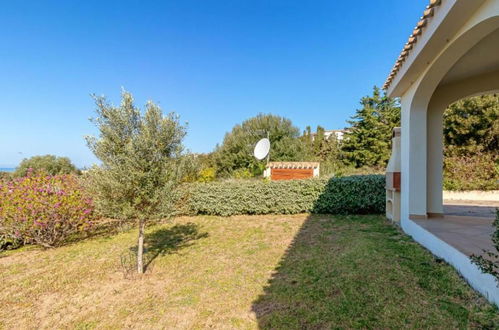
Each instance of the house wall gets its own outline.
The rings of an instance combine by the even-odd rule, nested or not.
[[[468,77],[442,85],[442,81],[458,61],[486,36],[499,29],[499,0],[476,1],[478,7],[474,13],[469,12],[466,21],[459,22],[457,18],[465,16],[456,14],[454,22],[445,21],[445,16],[435,21],[444,26],[438,32],[439,36],[447,36],[440,43],[441,50],[424,51],[424,41],[417,45],[416,51],[407,61],[413,61],[418,53],[435,54],[432,58],[425,58],[425,66],[419,65],[419,75],[411,75],[409,79],[402,76],[410,73],[407,68],[402,70],[394,83],[400,85],[391,87],[392,96],[400,96],[402,109],[401,132],[401,226],[405,232],[436,255],[441,257],[454,266],[472,286],[494,303],[499,304],[499,290],[493,277],[482,273],[477,266],[471,263],[469,258],[433,235],[412,221],[411,218],[424,218],[429,214],[442,212],[442,163],[443,159],[442,126],[442,114],[446,107],[452,102],[464,97],[499,90],[499,71],[495,68],[483,67],[481,72],[472,72]],[[451,5],[470,4],[474,2],[448,0],[443,2],[443,8],[452,13]],[[431,30],[436,31],[437,27],[432,23]],[[476,58],[473,63],[480,63],[480,58]],[[495,47],[491,47],[488,51],[495,52]],[[436,47],[434,42],[427,47]]]
[[[499,71],[491,71],[484,68],[482,73],[447,85],[439,86],[442,80],[459,60],[486,36],[499,29],[499,0],[488,0],[466,22],[462,23],[462,27],[455,36],[450,38],[438,55],[429,63],[427,67],[401,96],[402,114],[402,134],[401,138],[402,156],[402,189],[402,216],[424,217],[429,213],[442,213],[442,163],[443,159],[442,150],[442,118],[443,112],[449,103],[461,98],[477,93],[499,89]],[[476,58],[476,63],[480,63],[480,58]],[[495,52],[495,47],[489,50]]]
[[[444,200],[465,201],[475,201],[488,202],[499,203],[499,190],[493,190],[491,191],[443,191],[443,196]]]

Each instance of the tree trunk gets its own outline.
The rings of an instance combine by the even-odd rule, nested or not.
[[[145,273],[144,272],[143,256],[144,250],[144,234],[145,220],[143,219],[139,219],[139,233],[138,240],[137,261],[137,270],[139,274]]]

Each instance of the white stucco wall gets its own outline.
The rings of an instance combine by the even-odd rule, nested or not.
[[[418,44],[393,83],[398,85],[390,87],[390,96],[400,96],[402,109],[401,129],[401,226],[404,231],[436,255],[444,259],[456,268],[471,285],[491,301],[499,305],[499,290],[493,277],[482,273],[466,256],[410,220],[411,216],[424,217],[429,213],[440,213],[442,209],[442,127],[441,118],[444,110],[451,102],[472,95],[499,90],[499,70],[495,67],[480,67],[483,53],[478,52],[475,58],[466,58],[471,64],[469,70],[452,75],[452,70],[458,61],[466,55],[471,54],[470,50],[487,36],[499,29],[499,0],[478,1],[474,3],[463,0],[442,0],[442,15],[437,15]],[[491,54],[499,54],[499,45],[486,45]],[[431,41],[431,35],[438,32],[439,43]],[[418,54],[432,54],[432,57],[424,58],[423,64]],[[474,12],[465,12],[463,8],[474,5]],[[434,49],[425,50],[424,40],[429,41],[428,46]],[[448,13],[453,16],[454,21],[443,15]],[[445,84],[441,83],[445,77],[449,77]],[[418,64],[411,68],[411,62]],[[414,75],[416,68],[419,75]],[[452,80],[453,76],[461,79]],[[458,70],[464,70],[462,65]]]
[[[401,224],[404,231],[413,237],[413,239],[428,249],[435,255],[443,259],[457,269],[457,270],[466,280],[472,287],[486,297],[491,302],[499,306],[499,291],[498,284],[493,276],[481,272],[476,265],[472,264],[468,257],[456,249],[423,228],[414,222],[408,219],[403,219]]]
[[[492,191],[443,191],[443,198],[446,200],[455,200],[460,201],[458,200],[475,201],[484,201],[499,202],[499,190],[494,190]]]

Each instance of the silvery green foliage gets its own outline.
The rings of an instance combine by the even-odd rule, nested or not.
[[[328,179],[313,179],[282,181],[248,180],[188,184],[183,187],[185,197],[183,206],[188,205],[187,210],[183,209],[183,213],[227,216],[243,214],[294,214],[308,212],[327,214],[382,214],[385,210],[385,177],[381,175],[363,175]]]
[[[183,159],[182,155],[183,149],[182,141],[186,133],[186,128],[179,123],[178,116],[172,113],[165,116],[157,105],[152,102],[148,102],[143,113],[134,104],[132,94],[123,90],[121,104],[117,107],[110,105],[104,97],[94,97],[97,108],[97,117],[91,120],[99,129],[99,137],[86,137],[89,148],[103,164],[92,167],[86,175],[87,185],[92,193],[98,210],[104,215],[112,217],[127,219],[147,219],[164,217],[169,214],[171,203],[170,197],[180,179]]]

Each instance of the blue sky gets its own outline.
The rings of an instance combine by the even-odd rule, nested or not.
[[[0,6],[0,91],[0,167],[13,167],[23,158],[39,154],[52,154],[70,157],[79,167],[97,162],[86,146],[82,136],[96,133],[88,118],[93,116],[95,108],[90,93],[106,95],[114,104],[118,103],[122,86],[134,94],[137,104],[141,106],[148,100],[159,102],[165,112],[176,111],[189,125],[189,132],[184,144],[193,152],[210,152],[233,125],[259,113],[272,113],[288,117],[299,127],[322,125],[328,129],[342,128],[358,106],[359,98],[370,93],[373,85],[382,85],[403,45],[426,5],[427,0],[304,1],[216,0],[148,1],[4,1]]]

